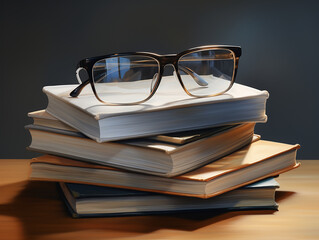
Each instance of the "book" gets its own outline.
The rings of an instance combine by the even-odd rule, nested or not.
[[[29,112],[28,115],[29,118],[30,116],[33,120],[33,124],[37,126],[42,126],[47,127],[64,130],[75,132],[77,132],[79,131],[75,129],[60,121],[56,118],[49,114],[47,111],[43,110],[39,110],[37,111]]]
[[[169,177],[179,175],[204,165],[208,163],[233,152],[259,138],[257,135],[253,139],[255,122],[245,124],[209,129],[198,134],[188,135],[182,134],[180,139],[177,134],[173,136],[168,136],[166,140],[173,139],[179,139],[183,143],[179,144],[166,142],[154,139],[138,139],[113,142],[98,143],[80,133],[41,126],[33,125],[25,126],[29,130],[33,141],[27,149],[44,153],[51,154],[103,165],[149,174]]]
[[[164,134],[145,137],[145,138],[150,139],[157,140],[163,142],[178,144],[183,144],[191,142],[202,138],[208,136],[221,132],[233,126],[238,124],[232,125],[225,125],[217,127],[208,128],[202,129],[196,129],[187,131],[168,133]],[[70,132],[68,131],[76,132],[78,133],[73,135],[83,137],[84,135],[77,130],[66,124],[62,122],[48,113],[45,109],[36,111],[30,112],[27,115],[33,119],[33,124],[29,126],[31,126],[31,128],[54,132],[63,134],[67,134],[72,135]],[[67,132],[58,130],[65,130],[69,132]]]
[[[260,180],[269,177],[274,176],[300,166],[296,161],[296,154],[299,144],[293,145],[261,140],[259,140],[231,154],[217,160],[200,168],[181,175],[170,178],[132,172],[95,164],[92,164],[56,156],[46,155],[32,159],[30,180],[40,180],[68,182],[88,184],[131,189],[177,195],[205,198],[209,198]]]
[[[178,82],[173,76],[169,76],[162,79],[161,85],[156,93],[151,99],[144,103],[136,105],[122,106],[111,106],[101,103],[97,100],[89,87],[85,87],[80,96],[76,98],[69,97],[69,93],[78,85],[69,85],[47,86],[43,88],[43,92],[47,95],[48,101],[47,112],[63,122],[79,131],[98,142],[112,141],[133,138],[171,133],[181,131],[185,131],[232,124],[248,122],[265,122],[267,118],[265,114],[265,109],[266,101],[269,95],[267,91],[262,91],[236,83],[233,86],[228,92],[219,96],[202,98],[196,98],[188,96],[180,87]],[[125,97],[125,91],[122,96]]]
[[[72,216],[76,218],[83,217],[105,217],[120,216],[143,215],[163,214],[170,213],[206,210],[251,210],[266,209],[277,210],[278,206],[275,200],[275,191],[279,186],[278,182],[273,178],[269,178],[237,189],[212,198],[206,199],[168,195],[139,191],[90,185],[59,182],[59,186],[61,190],[63,198]]]

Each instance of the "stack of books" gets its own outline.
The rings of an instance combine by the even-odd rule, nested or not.
[[[73,217],[134,215],[155,214],[171,212],[217,209],[239,210],[246,209],[278,209],[274,198],[275,190],[279,186],[274,177],[299,165],[296,161],[296,152],[299,146],[261,140],[254,132],[255,122],[266,122],[265,108],[269,93],[239,84],[235,84],[228,92],[220,96],[204,98],[191,98],[183,92],[167,95],[167,90],[159,91],[148,101],[142,104],[127,106],[110,106],[99,103],[89,89],[84,89],[79,98],[70,98],[69,93],[77,86],[73,85],[48,86],[43,89],[49,100],[47,109],[29,113],[29,117],[33,118],[34,124],[26,126],[33,139],[28,149],[46,154],[31,160],[31,180],[58,182],[66,203]]]

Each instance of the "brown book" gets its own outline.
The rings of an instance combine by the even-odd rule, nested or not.
[[[268,141],[259,140],[227,156],[213,162],[205,166],[182,175],[170,178],[132,172],[94,164],[48,155],[36,158],[31,161],[31,180],[39,180],[71,182],[141,190],[168,194],[207,198],[212,197],[271,176],[275,176],[299,166],[296,160],[296,152],[300,145],[292,145]]]

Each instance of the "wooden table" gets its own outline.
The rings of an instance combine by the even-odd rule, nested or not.
[[[28,182],[29,160],[11,160],[0,160],[0,239],[74,239],[78,240],[83,239],[87,240],[96,239],[232,239],[319,239],[319,160],[303,160],[300,168],[281,175],[277,180],[281,185],[280,190],[276,196],[276,200],[279,204],[279,211],[249,211],[200,214],[188,214],[157,216],[124,217],[108,218],[73,219],[69,216],[58,194],[55,183],[43,182]]]

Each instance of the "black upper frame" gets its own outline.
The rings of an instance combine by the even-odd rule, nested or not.
[[[70,93],[70,97],[77,97],[81,92],[86,85],[90,83],[95,96],[101,102],[105,103],[104,101],[100,99],[97,93],[95,88],[94,83],[92,76],[92,70],[95,63],[103,59],[107,58],[123,56],[132,55],[139,55],[151,57],[155,59],[159,64],[159,72],[157,76],[156,82],[152,91],[148,97],[144,100],[132,103],[122,104],[106,103],[111,105],[129,105],[141,103],[146,101],[152,97],[156,91],[159,85],[164,71],[164,67],[169,64],[173,65],[175,69],[178,79],[185,92],[191,96],[198,97],[200,96],[195,96],[188,92],[183,83],[181,77],[179,73],[178,64],[180,58],[187,54],[194,52],[205,50],[223,49],[231,51],[233,54],[235,59],[234,63],[235,65],[233,77],[230,85],[228,89],[221,93],[217,94],[217,96],[229,90],[233,84],[237,73],[239,58],[241,55],[241,46],[225,45],[209,45],[207,46],[202,46],[189,49],[184,51],[177,54],[170,54],[162,55],[154,53],[146,52],[132,52],[118,53],[105,55],[94,57],[86,58],[80,61],[77,65],[77,69],[84,69],[87,71],[89,79],[84,81]],[[208,97],[207,95],[202,97]],[[211,96],[216,96],[214,95],[208,95]]]

